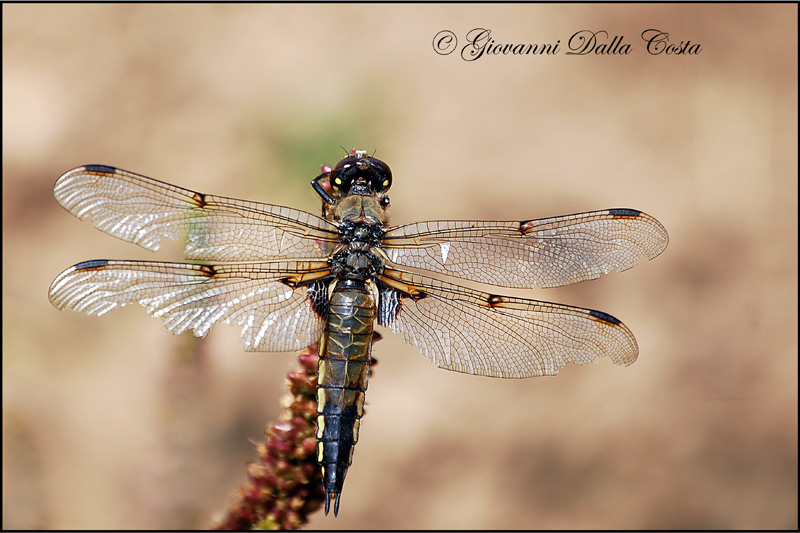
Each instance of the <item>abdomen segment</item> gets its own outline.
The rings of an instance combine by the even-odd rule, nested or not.
[[[339,498],[347,471],[352,462],[353,451],[358,437],[368,379],[372,337],[377,304],[372,291],[360,280],[341,280],[336,285],[329,301],[328,321],[321,341],[318,377],[317,425],[318,459],[322,469],[324,487],[326,494],[325,513],[329,512],[331,499],[334,503],[334,515],[338,513]]]

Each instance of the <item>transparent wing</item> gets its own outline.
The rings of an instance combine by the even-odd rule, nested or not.
[[[160,317],[169,331],[178,334],[190,329],[197,337],[204,337],[215,323],[220,322],[242,326],[242,339],[248,351],[292,351],[307,347],[320,339],[324,325],[323,309],[326,297],[324,288],[313,281],[328,274],[328,263],[286,262],[270,262],[247,264],[211,265],[141,261],[95,260],[81,263],[67,269],[54,280],[49,291],[50,302],[59,309],[69,309],[92,315],[101,315],[117,307],[135,303],[141,304],[151,316]]]
[[[338,235],[336,226],[309,213],[285,207],[198,193],[130,172],[102,165],[87,165],[69,171],[60,177],[55,186],[55,197],[66,210],[81,220],[92,217],[94,226],[105,233],[152,251],[158,250],[163,239],[185,240],[185,255],[187,259],[214,261],[254,261],[280,259],[318,259],[327,256]]]
[[[382,315],[382,324],[403,335],[405,341],[416,346],[420,352],[441,368],[471,374],[508,378],[554,375],[568,363],[584,364],[595,361],[601,356],[609,357],[615,364],[630,365],[638,357],[638,346],[630,330],[616,318],[603,312],[534,300],[493,295],[407,272],[387,268],[380,280],[398,295],[396,303],[383,306],[392,308],[391,316]],[[382,294],[382,298],[393,299],[393,295]]]
[[[393,263],[500,286],[525,288],[559,286],[596,278],[613,270],[623,271],[634,266],[642,255],[652,260],[665,249],[668,243],[668,235],[664,227],[654,218],[642,212],[630,209],[612,209],[599,211],[524,221],[435,221],[415,223],[391,228],[385,234],[383,249]]]

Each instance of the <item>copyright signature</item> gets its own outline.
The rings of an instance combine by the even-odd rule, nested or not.
[[[447,30],[442,30],[435,35],[433,41],[433,48],[436,53],[440,55],[448,55],[454,51],[457,47],[457,38],[454,32]]]

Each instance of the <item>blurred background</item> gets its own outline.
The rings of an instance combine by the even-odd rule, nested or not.
[[[603,310],[622,319],[638,337],[640,360],[625,369],[608,362],[564,368],[556,378],[496,380],[442,371],[390,333],[374,349],[378,364],[369,385],[368,408],[337,518],[314,515],[314,528],[628,528],[797,529],[797,213],[797,5],[6,5],[3,12],[3,528],[202,528],[226,508],[255,456],[251,443],[278,414],[284,374],[294,366],[294,354],[245,354],[236,327],[218,325],[198,347],[204,355],[192,362],[185,355],[194,338],[175,337],[137,306],[96,318],[55,310],[46,299],[51,280],[69,265],[92,258],[179,259],[177,244],[154,254],[107,236],[66,213],[52,197],[53,182],[66,170],[88,162],[113,165],[199,191],[319,211],[319,200],[308,185],[323,163],[334,164],[348,148],[372,150],[393,169],[393,223],[433,219],[523,219],[614,207],[633,207],[659,218],[671,235],[663,256],[627,272],[561,289],[502,292]],[[433,36],[453,30],[462,48],[468,30],[488,27],[497,43],[560,43],[561,53],[548,56],[493,55],[469,62],[433,51]],[[566,56],[569,36],[586,29],[620,36],[632,47],[629,55]],[[700,43],[699,55],[649,55],[639,34],[652,27],[669,33],[670,43]]]

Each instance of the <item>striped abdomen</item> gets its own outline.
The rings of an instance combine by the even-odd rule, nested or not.
[[[324,488],[326,493],[325,513],[329,511],[331,498],[334,502],[334,514],[338,513],[339,499],[347,469],[351,465],[353,452],[358,436],[368,378],[372,339],[377,303],[373,294],[362,280],[339,280],[330,296],[327,325],[321,341],[319,354],[317,417],[318,460],[322,468]]]

